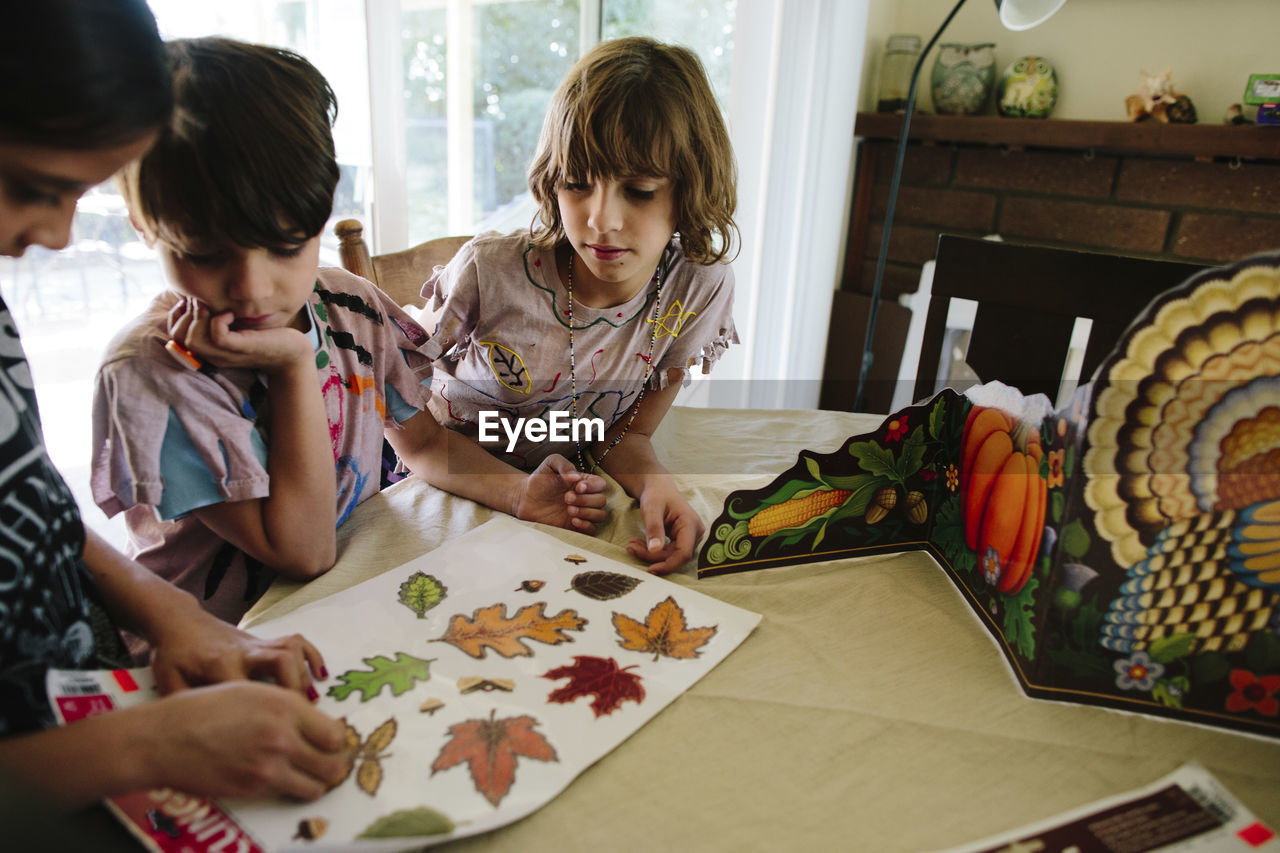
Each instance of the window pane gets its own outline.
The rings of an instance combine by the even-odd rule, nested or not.
[[[603,35],[605,39],[641,35],[686,46],[696,52],[705,66],[715,94],[723,112],[727,112],[731,80],[731,68],[737,0],[603,0]]]
[[[110,181],[87,194],[78,205],[69,247],[59,253],[33,247],[20,259],[0,258],[0,289],[20,329],[33,374],[49,452],[76,495],[87,523],[120,545],[126,540],[121,517],[108,522],[92,501],[89,488],[90,402],[94,373],[106,343],[126,322],[139,314],[164,285],[155,255],[141,242],[129,224],[123,200]],[[326,75],[338,98],[339,110],[335,134],[341,176],[336,195],[334,218],[356,215],[367,219],[370,140],[364,6],[362,0],[226,0],[198,4],[187,0],[148,0],[165,38],[219,35],[288,47],[306,56]],[[331,219],[323,240],[321,264],[339,265]]]
[[[404,35],[406,142],[409,195],[409,238],[410,244],[451,233],[475,233],[482,230],[508,231],[529,225],[534,210],[524,180],[551,95],[579,54],[578,0],[514,0],[510,2],[402,2],[401,12]],[[466,34],[453,43],[450,32]]]

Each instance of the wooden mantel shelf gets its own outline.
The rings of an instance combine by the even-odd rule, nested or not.
[[[1132,122],[1007,118],[996,116],[947,116],[916,113],[911,117],[910,138],[927,142],[979,144],[997,146],[1028,147],[1189,156],[1198,159],[1227,158],[1248,158],[1280,160],[1280,127],[1263,127],[1250,125],[1166,124],[1152,121]],[[857,113],[855,135],[859,137],[896,140],[901,132],[901,114]]]

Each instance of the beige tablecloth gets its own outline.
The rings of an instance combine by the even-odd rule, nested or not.
[[[728,659],[540,811],[499,831],[450,844],[447,849],[594,851],[620,849],[683,850],[926,850],[974,840],[1147,784],[1192,758],[1201,762],[1260,817],[1280,827],[1280,743],[1109,710],[1028,699],[1021,693],[993,643],[931,557],[915,552],[738,573],[697,580],[691,564],[670,580],[764,615],[759,628]],[[676,408],[666,418],[657,439],[660,453],[706,522],[716,517],[729,491],[762,486],[792,463],[800,449],[833,450],[847,437],[876,427],[878,417],[827,412]],[[339,531],[340,560],[332,571],[307,585],[278,583],[244,620],[248,627],[399,565],[490,518],[492,512],[410,479],[363,503]],[[581,548],[635,565],[621,545],[639,532],[639,512],[615,485],[610,524],[594,539],[562,530],[553,533]]]

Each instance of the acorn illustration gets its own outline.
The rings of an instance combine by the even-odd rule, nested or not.
[[[928,519],[928,506],[923,493],[917,490],[912,490],[907,493],[904,499],[904,505],[909,521],[915,524],[922,524]]]
[[[897,492],[895,487],[887,486],[878,490],[874,495],[865,515],[865,521],[869,524],[874,524],[882,520],[897,504]]]
[[[317,839],[324,835],[328,827],[329,823],[326,819],[319,817],[303,819],[299,822],[297,832],[293,837],[294,839],[311,840]]]

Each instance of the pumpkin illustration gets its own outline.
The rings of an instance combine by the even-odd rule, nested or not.
[[[987,578],[999,592],[1014,596],[1024,586],[1039,550],[1046,510],[1047,484],[1038,474],[1043,453],[1038,432],[1033,426],[997,408],[974,405],[967,418],[961,443],[962,457],[960,489],[966,545],[977,554]]]

